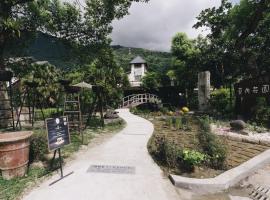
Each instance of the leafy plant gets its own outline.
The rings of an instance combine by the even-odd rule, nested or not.
[[[183,128],[182,119],[181,117],[177,117],[175,121],[175,128],[178,130]]]
[[[221,88],[216,90],[211,93],[210,103],[211,107],[216,115],[224,117],[230,117],[233,113],[233,106],[230,105],[230,90],[225,88]],[[232,101],[233,103],[233,100]]]
[[[183,161],[184,161],[183,163],[186,168],[187,169],[193,171],[195,166],[201,165],[200,164],[204,161],[205,161],[207,156],[204,154],[194,150],[190,150],[186,149],[183,152]]]
[[[267,103],[266,98],[257,98],[256,101],[256,106],[252,109],[253,111],[253,116],[252,121],[256,122],[256,125],[259,126],[265,126],[269,128],[270,128],[270,107]]]
[[[30,162],[41,160],[43,160],[48,152],[47,139],[45,132],[41,131],[39,132],[35,132],[32,136],[30,142],[30,149],[29,158]]]
[[[227,155],[227,150],[224,144],[219,140],[217,136],[212,133],[211,134],[210,125],[210,121],[209,117],[203,117],[199,119],[201,129],[199,133],[198,134],[198,138],[200,143],[201,149],[202,147],[203,152],[209,156],[209,165],[214,168],[221,169],[225,167],[225,162]]]

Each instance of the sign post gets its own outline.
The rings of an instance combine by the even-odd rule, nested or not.
[[[64,176],[63,173],[62,163],[61,148],[69,144],[70,144],[70,135],[68,125],[68,118],[64,116],[65,117],[61,117],[53,119],[47,119],[46,121],[47,135],[48,143],[48,147],[49,151],[54,151],[54,155],[51,164],[51,168],[55,160],[56,154],[58,151],[58,155],[60,162],[60,167],[56,169],[60,169],[61,175],[60,179],[57,180],[51,183],[50,186],[70,175],[74,173],[72,172]]]

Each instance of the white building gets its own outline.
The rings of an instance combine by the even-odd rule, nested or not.
[[[135,57],[130,63],[131,71],[128,77],[131,87],[140,87],[142,82],[141,81],[142,77],[146,74],[147,70],[147,64],[145,60],[139,56]]]

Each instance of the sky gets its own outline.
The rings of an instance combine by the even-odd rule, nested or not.
[[[185,32],[189,38],[194,38],[201,34],[205,35],[208,32],[201,30],[197,30],[191,27],[196,23],[196,18],[202,10],[211,7],[220,5],[221,0],[151,0],[147,3],[133,3],[129,11],[131,13],[120,20],[115,20],[113,23],[113,31],[111,35],[114,45],[120,45],[128,47],[137,47],[160,51],[169,51],[172,37],[178,32]],[[235,3],[240,0],[230,0]],[[78,0],[83,4],[84,0]],[[67,1],[76,1],[74,0],[64,0]]]

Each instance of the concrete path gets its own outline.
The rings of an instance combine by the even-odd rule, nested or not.
[[[153,126],[149,121],[131,114],[127,109],[120,109],[119,114],[127,123],[127,127],[103,144],[90,149],[85,153],[79,157],[68,166],[64,167],[64,173],[75,171],[73,174],[52,186],[48,185],[53,181],[59,178],[59,175],[53,177],[42,184],[25,197],[24,200],[180,200],[177,190],[163,174],[159,167],[157,166],[149,155],[147,149],[147,143],[153,131]],[[91,165],[101,165],[126,166],[135,167],[135,174],[98,173],[92,173],[86,172]]]

